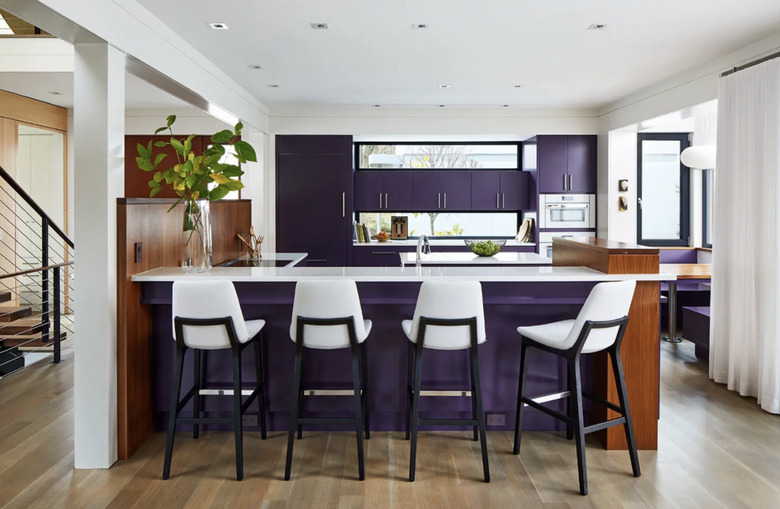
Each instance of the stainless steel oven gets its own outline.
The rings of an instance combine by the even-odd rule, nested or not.
[[[539,225],[540,229],[551,228],[595,228],[595,194],[570,194],[560,195],[542,194],[540,198],[540,214]]]
[[[553,238],[556,237],[583,237],[587,238],[596,236],[595,230],[593,231],[574,231],[568,232],[564,231],[558,232],[539,232],[539,254],[552,259],[552,252]]]

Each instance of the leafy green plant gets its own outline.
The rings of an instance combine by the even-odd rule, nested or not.
[[[238,178],[244,173],[237,165],[221,162],[226,153],[226,146],[232,147],[236,159],[241,163],[257,161],[255,149],[247,142],[239,139],[243,126],[240,122],[236,124],[233,131],[226,129],[215,133],[211,138],[213,145],[198,155],[192,151],[192,141],[196,135],[190,135],[185,138],[174,137],[172,127],[176,119],[176,115],[169,115],[165,126],[156,129],[155,135],[167,130],[170,134],[170,141],[149,142],[147,146],[138,143],[136,162],[141,170],[154,173],[149,182],[150,197],[155,197],[164,186],[168,186],[179,196],[179,200],[170,207],[169,212],[184,200],[190,208],[198,209],[195,200],[204,199],[214,201],[224,198],[229,192],[243,189],[243,184]],[[177,159],[171,164],[165,164],[167,155],[163,153],[153,154],[153,146],[160,148],[172,146]]]

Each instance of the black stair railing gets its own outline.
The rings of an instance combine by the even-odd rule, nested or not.
[[[34,200],[1,166],[0,168],[0,234],[15,247],[10,255],[8,249],[0,251],[0,258],[5,274],[0,275],[0,283],[21,303],[30,303],[32,307],[39,307],[28,329],[16,327],[11,335],[3,332],[12,328],[2,323],[9,321],[11,317],[3,317],[0,312],[0,353],[8,349],[5,343],[11,343],[15,348],[36,343],[52,343],[55,363],[61,362],[61,338],[63,331],[73,334],[72,323],[64,324],[62,318],[63,310],[68,316],[73,302],[72,289],[72,272],[74,243],[68,236]],[[0,375],[8,373],[8,369],[3,369],[3,363],[14,362],[15,356],[0,358]],[[36,281],[35,274],[40,274],[40,280]],[[37,305],[38,295],[41,301]]]

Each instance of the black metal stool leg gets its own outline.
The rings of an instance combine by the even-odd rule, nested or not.
[[[194,398],[194,416],[196,420],[200,417],[200,408],[201,398],[200,394],[201,382],[201,351],[198,349],[194,349],[193,352],[194,363],[193,384],[195,389]],[[193,425],[193,439],[199,439],[199,423],[195,422]]]
[[[233,352],[233,377],[234,381],[233,396],[233,409],[236,455],[236,466],[237,480],[243,480],[243,456],[242,425],[242,414],[241,410],[242,404],[242,392],[240,350],[234,347]]]
[[[367,359],[366,343],[364,342],[360,343],[360,351],[361,357],[360,361],[361,369],[361,376],[362,400],[361,402],[363,410],[363,416],[365,431],[365,438],[370,440],[370,423],[369,418],[368,395]]]
[[[359,351],[361,346],[354,344],[352,346],[352,360],[353,382],[355,413],[355,429],[357,440],[357,449],[359,473],[359,478],[361,481],[365,479],[363,439],[363,407],[361,397],[361,372],[359,359],[360,355]]]
[[[171,401],[170,410],[168,431],[164,464],[163,479],[169,479],[174,441],[176,419],[178,414],[177,410],[179,400],[185,351],[185,347],[177,343],[176,347],[177,349],[175,361],[175,372],[173,385],[171,389]]]
[[[264,388],[265,382],[263,366],[262,345],[262,336],[259,334],[254,340],[254,346],[256,369],[256,374],[257,384],[256,389],[258,392],[259,422],[261,430],[261,439],[266,439],[267,435],[265,401]]]
[[[303,349],[302,344],[302,340],[299,336],[295,357],[293,380],[293,388],[290,409],[290,423],[288,431],[288,435],[287,454],[285,470],[285,481],[290,479],[293,454],[293,449],[295,438],[295,432],[297,427],[298,407],[301,382],[301,370]]]
[[[474,388],[474,392],[471,397],[476,401],[477,419],[479,431],[485,482],[490,482],[490,477],[488,455],[486,437],[486,431],[485,418],[482,401],[480,376],[478,354],[476,340],[476,334],[472,345],[469,350],[469,354],[471,367],[472,384]]]
[[[567,414],[569,418],[573,420],[575,417],[574,406],[575,392],[574,381],[567,369],[567,388],[569,392],[569,395],[567,403]],[[573,426],[571,421],[566,424],[566,436],[567,440],[573,439],[574,435],[574,431]]]
[[[405,436],[406,441],[410,439],[410,434],[412,415],[412,399],[414,383],[414,379],[413,372],[414,372],[415,352],[414,344],[411,341],[407,342],[408,347],[407,356],[407,373],[406,396],[406,401]]]
[[[411,417],[412,423],[410,457],[410,462],[409,481],[415,481],[417,444],[419,425],[419,409],[420,399],[421,377],[422,353],[422,348],[417,347],[414,358],[414,367],[412,395],[412,415]]]
[[[472,417],[477,421],[478,417],[478,413],[476,401],[476,391],[474,383],[474,377],[472,372],[469,376],[471,385],[471,395]],[[478,432],[479,430],[478,424],[473,425],[473,440],[478,442],[479,438]]]
[[[610,350],[610,356],[612,363],[615,381],[616,380],[619,403],[626,421],[624,427],[634,477],[639,477],[641,474],[637,451],[630,411],[625,383],[625,380],[619,350]]]
[[[569,363],[568,374],[573,380],[574,389],[575,393],[570,395],[573,404],[572,412],[574,415],[574,431],[578,464],[579,486],[581,495],[586,495],[588,491],[587,480],[587,472],[583,417],[581,376],[580,378],[579,354],[575,357],[567,359]]]
[[[524,384],[525,382],[527,361],[527,347],[525,343],[521,344],[520,365],[517,404],[515,420],[514,445],[513,452],[516,456],[520,451],[522,420],[524,405],[522,401]]]

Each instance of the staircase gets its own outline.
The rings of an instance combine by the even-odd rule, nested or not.
[[[60,363],[62,342],[72,337],[73,325],[72,311],[73,243],[30,196],[0,166],[0,378],[21,369],[26,365],[51,354],[53,363]]]

